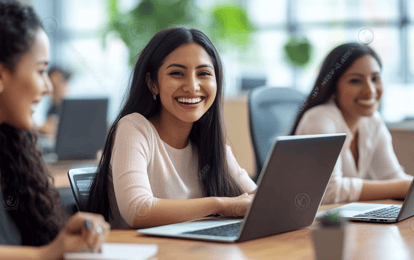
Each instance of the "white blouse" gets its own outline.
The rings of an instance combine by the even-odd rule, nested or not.
[[[358,150],[359,156],[358,160],[359,164],[357,168],[350,146],[353,136],[344,119],[340,110],[332,99],[326,103],[312,108],[305,112],[297,127],[295,134],[299,135],[318,134],[346,133],[347,137],[331,177],[324,197],[322,203],[327,204],[354,201],[358,200],[362,190],[363,180],[366,176],[370,176],[374,180],[399,179],[412,179],[413,176],[405,174],[393,150],[392,142],[390,133],[378,112],[375,112],[373,116],[363,118],[358,127]]]
[[[184,149],[175,149],[162,141],[152,123],[140,114],[134,113],[122,118],[118,123],[112,153],[111,163],[112,173],[109,177],[109,198],[113,216],[110,222],[112,229],[132,227],[136,220],[150,213],[152,205],[159,199],[190,199],[203,197],[198,178],[198,155],[196,147],[190,142]],[[230,172],[244,192],[251,192],[257,187],[246,171],[239,166],[231,151],[227,145],[227,159]]]

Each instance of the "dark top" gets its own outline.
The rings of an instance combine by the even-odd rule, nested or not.
[[[8,201],[3,200],[3,196],[1,190],[0,192],[0,245],[21,245],[21,238],[20,233],[14,222],[10,217],[8,213],[7,214],[8,210],[13,210],[13,204],[15,204],[15,201],[11,200],[6,200]]]

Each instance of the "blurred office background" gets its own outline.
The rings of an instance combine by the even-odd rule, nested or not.
[[[248,90],[257,85],[267,85],[277,87],[293,87],[305,93],[310,92],[323,58],[336,45],[350,41],[358,41],[358,35],[361,29],[368,28],[373,32],[374,39],[370,45],[378,52],[383,61],[383,80],[386,91],[381,112],[386,121],[396,122],[414,116],[414,50],[414,0],[310,0],[214,0],[210,1],[198,0],[154,0],[150,1],[128,0],[111,1],[107,0],[32,0],[31,2],[41,17],[48,33],[51,43],[51,56],[52,64],[60,64],[74,69],[75,73],[71,82],[70,97],[110,97],[109,120],[114,118],[121,103],[125,90],[129,83],[131,67],[128,63],[129,55],[128,47],[115,31],[102,36],[111,19],[111,4],[116,3],[119,15],[118,19],[141,4],[141,8],[148,8],[148,3],[156,7],[161,3],[166,6],[184,2],[187,7],[192,7],[193,16],[181,21],[206,31],[218,47],[225,66],[226,94],[233,96],[244,95]],[[236,6],[245,13],[247,19],[239,23],[247,23],[248,34],[246,39],[225,42],[208,30],[218,6]],[[295,66],[287,60],[284,47],[291,38],[294,34],[300,39],[305,39],[310,49],[309,61],[303,66]],[[147,40],[133,27],[138,27],[135,21],[130,19],[129,36]],[[44,106],[40,106],[35,116],[35,120],[40,123],[44,118]],[[178,11],[171,9],[171,15]]]
[[[235,155],[240,163],[249,173],[254,172],[252,146],[247,149],[239,143],[249,143],[247,104],[247,92],[256,86],[291,87],[308,94],[312,88],[322,61],[329,51],[339,44],[361,40],[361,32],[372,32],[373,40],[370,44],[379,54],[383,62],[383,81],[385,93],[380,111],[386,122],[397,122],[414,117],[414,0],[208,0],[25,0],[32,3],[42,20],[50,39],[52,64],[62,65],[74,70],[68,97],[109,97],[109,124],[117,114],[129,83],[132,66],[143,46],[158,29],[175,24],[182,24],[201,29],[212,39],[219,51],[224,64],[227,107],[225,106],[229,135],[236,150]],[[35,114],[35,121],[40,125],[45,118],[48,100],[46,99],[38,108]]]

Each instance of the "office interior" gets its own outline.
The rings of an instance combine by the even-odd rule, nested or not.
[[[414,174],[412,143],[414,110],[412,101],[414,97],[414,0],[339,0],[335,1],[321,0],[316,1],[296,0],[237,0],[227,1],[215,0],[209,1],[193,0],[185,1],[93,0],[89,1],[75,0],[32,0],[31,3],[41,18],[51,43],[51,63],[71,68],[74,72],[67,98],[109,98],[108,124],[114,119],[120,107],[131,77],[131,71],[139,51],[157,30],[166,26],[181,24],[201,29],[210,37],[217,47],[222,59],[225,73],[225,112],[228,140],[240,165],[252,176],[256,176],[255,157],[250,135],[248,107],[248,95],[252,89],[262,86],[292,88],[308,95],[312,88],[323,59],[335,46],[347,42],[363,42],[368,39],[370,47],[377,51],[383,63],[382,79],[385,90],[380,110],[381,115],[389,125],[394,139],[394,148],[401,163],[409,174]],[[49,101],[47,97],[37,109],[34,117],[36,124],[40,125],[44,122]],[[288,57],[299,55],[288,50],[289,46],[299,46],[305,47],[305,52],[299,48],[292,51],[302,51],[297,62]],[[242,21],[231,19],[217,24],[215,17],[232,17],[240,14]],[[130,17],[134,9],[144,12],[146,16]],[[124,26],[117,30],[110,24],[119,21]],[[145,18],[155,25],[151,28],[146,25]],[[129,46],[123,39],[135,39]],[[161,12],[176,13],[167,17]],[[176,3],[185,3],[185,10]]]

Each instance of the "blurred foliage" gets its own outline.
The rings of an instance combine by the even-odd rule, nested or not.
[[[290,64],[296,67],[303,68],[307,66],[311,59],[312,50],[312,46],[309,41],[306,37],[300,37],[293,35],[291,35],[290,39],[286,42],[283,48],[285,56],[285,58],[289,64]]]
[[[154,35],[159,31],[165,28],[178,25],[184,25],[199,29],[208,35],[215,44],[218,49],[223,50],[236,47],[241,48],[245,47],[249,42],[252,27],[247,14],[243,7],[230,3],[221,4],[216,5],[210,10],[206,11],[197,7],[194,0],[143,0],[133,9],[125,13],[118,12],[118,0],[108,0],[108,8],[110,20],[103,33],[104,41],[108,33],[113,32],[126,44],[129,50],[129,65],[134,65],[140,52]]]

